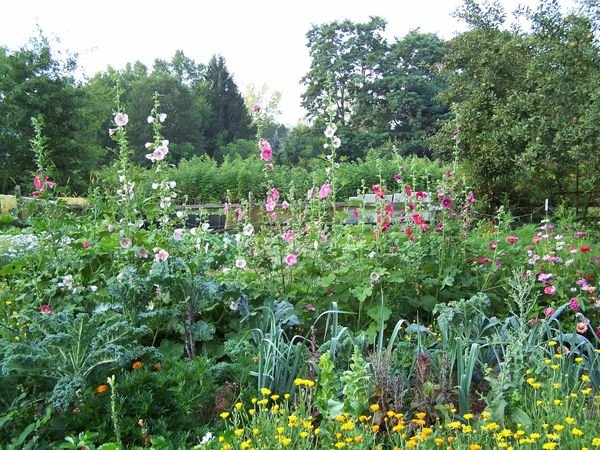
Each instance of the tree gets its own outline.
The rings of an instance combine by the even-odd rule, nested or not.
[[[207,148],[208,155],[212,157],[218,148],[237,139],[247,139],[252,137],[253,132],[249,113],[245,106],[244,101],[232,77],[226,67],[224,57],[214,55],[208,63],[204,76],[206,83],[201,90],[210,108],[211,114],[206,132],[208,141]]]
[[[28,44],[16,51],[0,48],[0,191],[5,192],[11,191],[14,184],[30,185],[31,174],[35,169],[29,143],[33,133],[31,118],[42,116],[45,124],[44,131],[54,168],[54,178],[63,186],[68,183],[73,190],[80,193],[86,190],[90,170],[95,169],[102,160],[104,149],[92,143],[94,139],[93,122],[88,115],[80,115],[79,111],[91,100],[75,82],[73,74],[76,67],[76,60],[71,58],[61,61],[53,54],[48,40],[41,33],[38,37],[32,38]]]
[[[543,0],[535,11],[525,10],[520,13],[529,23],[531,31],[504,28],[504,13],[497,3],[491,4],[487,9],[471,0],[465,2],[460,15],[472,28],[452,40],[445,64],[449,87],[446,97],[452,105],[453,118],[438,137],[438,149],[447,156],[452,153],[472,177],[481,195],[486,196],[491,204],[541,204],[543,199],[572,188],[576,179],[591,190],[598,184],[600,130],[595,126],[593,117],[598,117],[600,96],[600,52],[593,34],[598,31],[596,21],[583,13],[562,14],[555,0]],[[587,176],[582,175],[582,167],[586,168]]]

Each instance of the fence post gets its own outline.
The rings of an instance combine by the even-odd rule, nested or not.
[[[254,225],[255,220],[254,217],[254,213],[253,196],[253,192],[249,190],[248,195],[248,207],[249,221]]]

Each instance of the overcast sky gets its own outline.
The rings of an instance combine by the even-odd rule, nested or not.
[[[282,122],[293,125],[304,115],[299,103],[303,88],[299,82],[310,66],[305,35],[311,25],[337,20],[367,21],[370,16],[382,16],[388,23],[386,36],[390,39],[403,36],[411,29],[419,28],[425,32],[434,32],[447,39],[465,29],[451,14],[462,1],[458,0],[257,0],[253,1],[231,0],[201,1],[197,0],[133,1],[13,0],[2,5],[2,23],[0,27],[0,45],[17,50],[35,33],[36,24],[51,38],[59,38],[61,47],[79,55],[79,65],[89,77],[110,65],[119,69],[129,62],[140,61],[150,67],[155,58],[170,59],[178,48],[198,63],[206,63],[215,52],[223,55],[242,93],[249,82],[259,86],[264,83],[282,93]],[[512,11],[518,4],[537,5],[537,0],[503,0],[507,11]],[[562,0],[560,4],[571,4],[571,0]]]

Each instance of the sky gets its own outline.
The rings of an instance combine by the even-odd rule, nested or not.
[[[211,1],[191,0],[124,0],[116,1],[78,0],[17,0],[3,5],[3,22],[0,28],[0,46],[17,49],[26,44],[39,26],[47,37],[60,40],[52,47],[77,54],[80,70],[89,77],[111,66],[119,70],[129,62],[141,61],[150,68],[156,58],[169,60],[178,49],[198,63],[207,63],[213,54],[221,54],[242,93],[250,83],[259,87],[265,83],[269,90],[281,92],[280,121],[293,126],[305,116],[300,104],[303,88],[299,81],[308,71],[310,64],[306,35],[312,25],[347,19],[357,22],[367,22],[370,16],[381,16],[387,21],[386,36],[390,41],[418,28],[423,32],[433,32],[446,39],[466,29],[452,14],[462,0],[282,0],[215,0]],[[536,5],[536,0],[502,0],[508,13],[519,4]],[[561,0],[560,5],[571,5],[571,0]]]

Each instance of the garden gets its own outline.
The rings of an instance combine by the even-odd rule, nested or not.
[[[466,179],[451,168],[426,186],[410,184],[412,174],[401,156],[392,180],[363,188],[377,199],[368,211],[364,202],[336,211],[338,139],[334,122],[327,125],[324,182],[301,192],[280,192],[270,177],[274,168],[270,143],[260,139],[255,155],[271,188],[261,203],[262,214],[250,221],[247,202],[224,207],[231,228],[218,234],[200,217],[198,225],[190,228],[185,205],[177,205],[178,187],[167,169],[169,142],[160,134],[166,118],[157,99],[147,124],[155,139],[146,146],[153,167],[144,173],[151,190],[140,197],[128,157],[127,114],[116,112],[110,132],[121,155],[115,167],[118,189],[93,193],[83,211],[73,211],[53,192],[60,188],[45,175],[45,147],[41,128],[31,145],[39,168],[32,182],[35,197],[12,216],[4,216],[1,295],[2,441],[10,448],[281,448],[591,448],[599,446],[598,421],[600,370],[600,304],[596,291],[600,265],[597,232],[580,227],[566,208],[546,209],[539,223],[515,225],[515,219],[502,208],[493,216],[477,212],[477,200]],[[404,204],[392,203],[391,192],[403,192]]]

